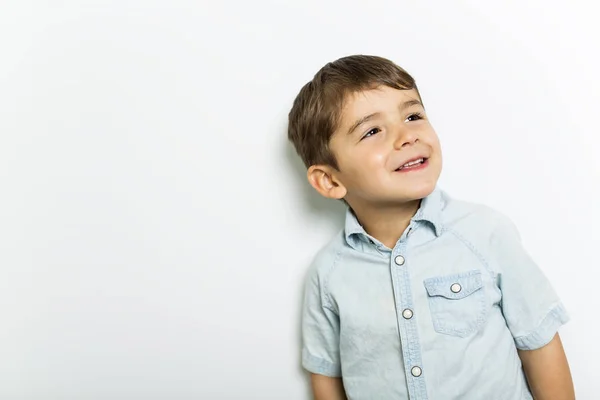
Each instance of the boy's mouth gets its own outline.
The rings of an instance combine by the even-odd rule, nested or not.
[[[396,172],[407,171],[413,170],[420,169],[427,165],[428,158],[419,158],[411,160],[407,162],[395,170]]]

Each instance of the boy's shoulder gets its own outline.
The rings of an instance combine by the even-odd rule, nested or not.
[[[520,235],[511,218],[501,211],[486,204],[458,199],[451,197],[447,193],[442,193],[442,217],[443,230],[468,240],[474,243],[488,244],[495,237],[508,235],[512,235],[516,238]]]
[[[500,211],[485,204],[476,202],[469,201],[452,197],[445,192],[441,192],[441,198],[442,222],[446,228],[450,228],[454,226],[459,226],[466,223],[485,228],[490,228],[507,221],[508,217]]]
[[[345,248],[345,229],[340,229],[328,242],[319,249],[313,257],[308,273],[314,275],[321,276],[330,272],[335,266]]]

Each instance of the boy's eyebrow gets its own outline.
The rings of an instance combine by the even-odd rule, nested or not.
[[[357,120],[351,127],[348,132],[349,135],[353,133],[354,130],[364,123],[380,115],[380,113],[376,112],[363,117]]]
[[[380,115],[379,111],[374,113],[370,114],[359,119],[351,126],[348,132],[349,135],[353,133],[356,128],[372,119]],[[420,101],[416,99],[412,99],[404,102],[399,106],[399,110],[403,110],[412,106],[417,105],[423,105]]]
[[[422,104],[420,100],[416,99],[410,99],[412,100],[408,100],[400,105],[400,110],[403,110],[410,107],[415,105],[419,105],[422,106]]]

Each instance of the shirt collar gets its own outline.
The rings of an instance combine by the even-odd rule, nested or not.
[[[442,219],[442,211],[444,203],[441,189],[436,188],[431,194],[423,199],[419,208],[415,215],[413,216],[412,221],[424,221],[430,224],[434,231],[436,236],[439,236],[442,232],[443,228]],[[345,225],[345,234],[346,240],[351,246],[355,235],[366,239],[368,236],[366,232],[357,219],[352,210],[348,207],[346,212]]]
[[[443,232],[442,211],[444,209],[445,203],[443,194],[440,189],[436,188],[430,195],[423,199],[420,208],[412,219],[414,221],[425,221],[431,224],[435,232],[436,236],[438,236]]]

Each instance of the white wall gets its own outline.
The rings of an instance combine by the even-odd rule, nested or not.
[[[562,331],[579,399],[596,399],[600,389],[597,362],[600,357],[598,341],[600,214],[597,203],[600,196],[598,38],[600,34],[593,3],[540,1],[501,2],[333,1],[86,1],[2,1],[0,29],[0,399],[308,399],[307,385],[299,365],[299,325],[302,279],[314,252],[342,225],[342,207],[320,199],[307,188],[302,167],[286,139],[286,115],[298,90],[325,62],[353,53],[377,54],[393,59],[415,76],[446,154],[441,186],[455,197],[484,202],[509,214],[520,228],[527,246],[558,289],[573,318]]]

